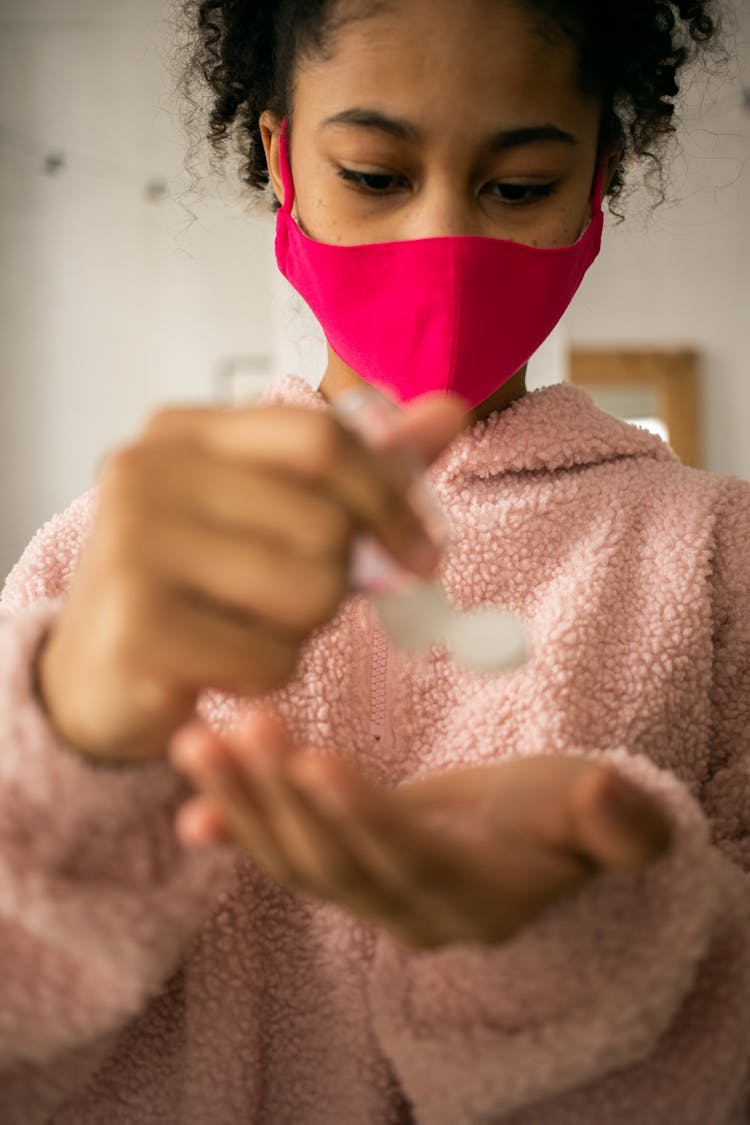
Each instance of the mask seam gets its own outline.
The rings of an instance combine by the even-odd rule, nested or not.
[[[449,365],[450,379],[446,390],[452,390],[455,384],[456,372],[456,362],[458,350],[459,326],[461,319],[461,302],[464,295],[458,290],[457,280],[456,257],[459,249],[454,242],[451,246],[450,262],[452,290],[455,296],[454,303],[454,311],[451,325],[452,329],[451,352]]]

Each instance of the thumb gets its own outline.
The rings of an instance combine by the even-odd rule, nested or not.
[[[467,401],[452,393],[431,392],[413,400],[394,422],[386,437],[377,442],[380,449],[406,448],[413,451],[423,466],[430,464],[466,426],[471,407]]]
[[[658,803],[611,767],[599,766],[583,773],[576,783],[571,797],[578,845],[605,868],[617,870],[639,869],[648,865],[665,852],[671,842],[672,830],[669,820]]]
[[[397,460],[402,460],[409,476],[417,475],[430,464],[464,427],[471,408],[469,402],[452,393],[433,392],[420,396],[404,407],[396,403],[372,385],[365,384],[338,395],[334,401],[334,408],[343,422],[361,436],[371,447],[380,451],[398,454]]]

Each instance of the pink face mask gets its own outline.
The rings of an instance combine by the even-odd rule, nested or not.
[[[291,215],[295,195],[288,154],[288,125],[286,117],[281,124],[280,161],[285,203],[277,215],[275,250],[279,269],[311,308],[335,353],[362,378],[382,389],[393,400],[404,403],[429,391],[451,391],[463,397],[473,409],[509,380],[539,348],[563,315],[600,248],[603,225],[601,200],[604,166],[600,167],[592,194],[590,223],[574,245],[549,250],[484,236],[452,236],[358,245],[334,245],[307,238]]]

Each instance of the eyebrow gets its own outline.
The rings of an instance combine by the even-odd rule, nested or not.
[[[350,125],[377,130],[399,139],[416,143],[424,139],[421,130],[411,122],[387,116],[375,110],[360,108],[350,108],[324,120],[322,127],[340,124]],[[574,145],[578,144],[577,138],[572,134],[551,123],[534,126],[526,126],[508,130],[502,130],[488,137],[484,146],[488,151],[499,152],[541,142],[553,142]]]

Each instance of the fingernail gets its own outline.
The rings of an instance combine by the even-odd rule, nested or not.
[[[198,761],[195,744],[182,739],[172,741],[169,746],[169,757],[172,763],[178,768],[184,770],[190,770]]]
[[[190,809],[181,809],[175,819],[174,825],[177,836],[184,845],[192,847],[199,847],[204,845],[207,841],[201,829],[201,825]]]

